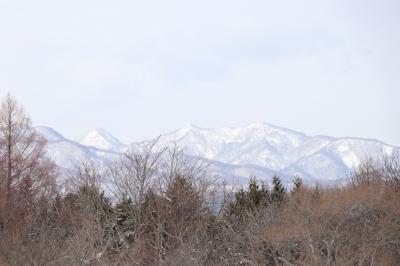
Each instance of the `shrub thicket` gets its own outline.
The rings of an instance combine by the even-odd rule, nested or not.
[[[334,187],[309,187],[296,177],[289,193],[278,176],[273,177],[271,185],[257,182],[256,178],[251,178],[247,188],[227,191],[214,190],[216,186],[207,182],[210,178],[199,161],[187,159],[175,149],[155,150],[155,142],[148,143],[128,153],[122,159],[103,169],[86,160],[77,166],[61,193],[54,189],[55,167],[42,156],[43,140],[33,135],[30,139],[35,157],[21,156],[10,165],[10,153],[4,152],[5,146],[1,146],[0,188],[3,192],[0,213],[0,265],[240,265],[400,265],[400,165],[398,156],[385,157],[382,163],[367,161],[360,166],[349,179],[348,184]],[[233,194],[232,200],[225,199],[220,211],[215,210],[216,203],[211,200],[216,192],[225,195]],[[107,198],[101,184],[105,177],[114,185],[107,192],[112,194]],[[26,165],[31,166],[22,172],[17,171]]]

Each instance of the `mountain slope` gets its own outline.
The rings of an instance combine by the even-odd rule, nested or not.
[[[367,157],[378,159],[385,154],[389,155],[400,149],[376,140],[353,138],[336,138],[325,136],[308,136],[299,132],[264,123],[254,123],[244,127],[213,129],[204,129],[194,126],[190,126],[162,136],[159,145],[163,146],[176,142],[187,154],[235,166],[242,166],[242,172],[248,175],[260,175],[260,171],[253,169],[260,166],[269,177],[273,173],[288,177],[298,175],[311,182],[327,182],[345,177]]]
[[[87,135],[79,142],[83,145],[105,150],[118,151],[124,147],[125,145],[105,130],[100,128],[96,128],[87,133]]]
[[[252,164],[276,170],[284,168],[289,154],[299,146],[307,138],[304,134],[290,130],[283,129],[278,127],[263,123],[254,123],[244,127],[213,129],[203,129],[198,127],[192,126],[181,129],[170,134],[163,135],[160,140],[159,144],[163,146],[175,142],[184,149],[185,152],[191,155],[203,157],[208,159],[237,165],[240,164]]]
[[[301,177],[308,183],[326,183],[345,177],[367,157],[377,159],[385,154],[389,155],[400,149],[376,140],[353,138],[336,138],[325,136],[309,136],[299,132],[265,123],[254,123],[243,127],[212,129],[205,129],[194,126],[189,126],[161,136],[157,145],[160,148],[176,144],[186,155],[201,158],[208,162],[210,166],[210,172],[219,175],[228,182],[235,180],[242,184],[251,176],[269,180],[274,174],[278,174],[288,183],[294,174]],[[122,152],[140,144],[142,142],[135,142],[128,146],[123,145],[120,141],[103,129],[96,129],[91,131],[78,143],[67,139],[53,129],[45,127],[39,127],[35,129],[49,141],[47,148],[49,156],[59,165],[64,168],[71,168],[79,159],[88,158],[103,163],[116,159]]]
[[[63,169],[70,169],[74,167],[77,162],[84,159],[90,159],[95,161],[99,163],[104,163],[111,160],[118,158],[119,155],[120,154],[112,151],[100,150],[96,148],[89,146],[82,145],[76,142],[67,139],[59,133],[52,128],[40,126],[35,128],[36,132],[43,136],[47,140],[47,144],[46,151],[48,156],[59,166]]]

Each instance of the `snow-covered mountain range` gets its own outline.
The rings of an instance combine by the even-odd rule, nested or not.
[[[243,127],[211,129],[206,129],[193,126],[189,126],[161,136],[157,145],[161,147],[176,144],[181,148],[186,155],[202,158],[210,164],[209,171],[227,181],[242,184],[247,182],[248,178],[252,176],[269,181],[274,174],[281,176],[284,180],[288,181],[295,175],[302,177],[307,183],[328,183],[345,177],[367,157],[378,159],[385,154],[389,155],[396,151],[400,151],[400,148],[389,145],[377,140],[354,138],[336,138],[325,136],[309,136],[303,133],[264,123],[254,123]],[[124,151],[141,142],[136,142],[126,145],[103,129],[95,129],[91,131],[80,141],[74,141],[67,139],[53,129],[46,127],[39,127],[35,129],[48,140],[47,150],[49,156],[61,167],[67,169],[72,167],[77,160],[88,158],[100,162],[105,162],[116,159]]]

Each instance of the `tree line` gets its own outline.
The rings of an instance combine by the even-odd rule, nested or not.
[[[45,153],[46,141],[33,130],[28,115],[12,96],[8,95],[3,101],[0,108],[0,265],[400,265],[400,156],[385,156],[381,162],[366,160],[355,170],[346,183],[330,187],[306,186],[299,177],[295,177],[290,188],[284,185],[278,176],[274,176],[271,184],[260,182],[254,177],[249,180],[248,186],[233,189],[213,180],[202,161],[186,157],[175,147],[156,149],[157,140],[145,143],[128,151],[118,159],[106,165],[99,165],[89,160],[81,160],[68,174],[61,172]]]

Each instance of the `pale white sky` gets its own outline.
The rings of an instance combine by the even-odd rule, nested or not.
[[[78,138],[92,127],[103,127],[125,142],[141,140],[190,124],[206,127],[238,126],[257,121],[263,121],[301,131],[311,135],[354,136],[380,139],[390,144],[400,146],[400,1],[396,0],[272,1],[203,0],[199,1],[70,0],[66,1],[42,0],[0,0],[0,98],[10,91],[24,105],[33,118],[34,124],[51,126],[69,138]]]

